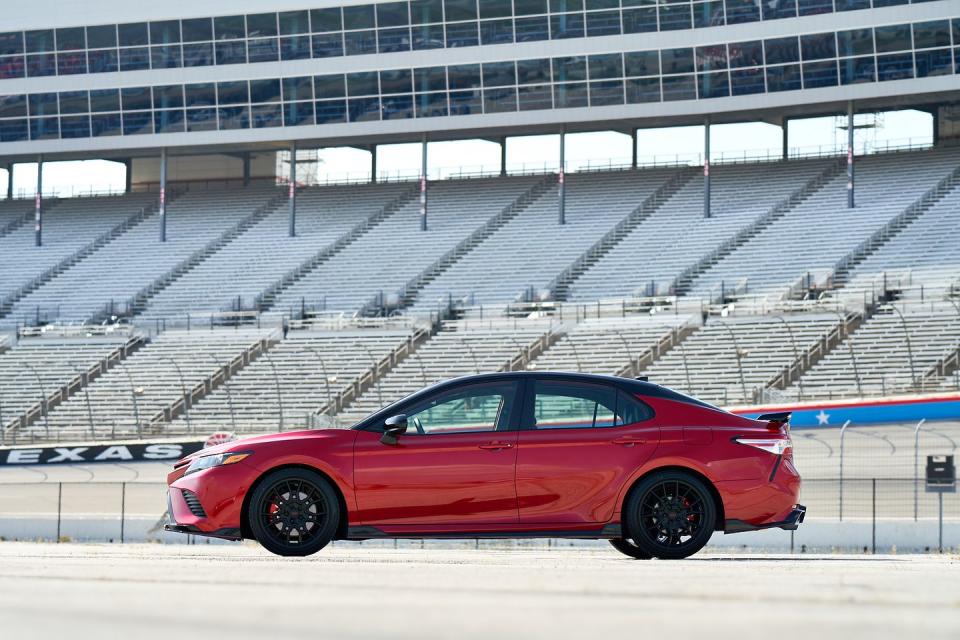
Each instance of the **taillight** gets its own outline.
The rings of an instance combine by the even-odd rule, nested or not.
[[[792,448],[792,439],[787,435],[786,437],[770,438],[734,438],[734,442],[762,450],[775,455],[783,455]]]

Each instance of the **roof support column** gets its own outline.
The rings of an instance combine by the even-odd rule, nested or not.
[[[500,176],[504,178],[507,174],[507,140],[506,136],[502,136],[500,140]]]
[[[704,131],[704,163],[703,167],[704,181],[704,217],[709,219],[711,216],[711,197],[710,174],[710,127],[711,123],[708,115],[705,120]]]
[[[425,134],[422,139],[421,152],[420,200],[420,227],[421,231],[428,231],[428,225],[428,160],[427,137]]]
[[[160,171],[159,215],[160,230],[159,231],[159,238],[161,243],[166,242],[167,238],[167,233],[166,228],[167,224],[166,213],[166,196],[167,174],[167,151],[165,147],[161,150]]]
[[[634,127],[632,127],[630,136],[632,144],[631,148],[632,152],[631,157],[631,169],[638,169],[638,130]]]
[[[847,176],[848,180],[847,189],[847,202],[848,208],[855,208],[855,193],[854,186],[855,182],[854,167],[854,112],[853,101],[848,102],[847,119]]]
[[[371,160],[371,183],[377,183],[378,175],[378,164],[377,159],[378,149],[378,145],[375,144],[370,146]]]
[[[288,237],[296,237],[296,196],[297,186],[296,182],[297,170],[297,145],[295,141],[291,142],[290,151],[289,174],[289,189],[288,193],[289,209],[288,232]]]
[[[565,156],[565,138],[566,132],[564,127],[560,134],[560,152],[558,182],[558,223],[565,226],[565,201],[566,197],[565,180],[565,167],[566,163]]]
[[[13,199],[13,170],[14,166],[12,163],[8,163],[6,168],[7,170],[7,184],[6,199]]]
[[[787,161],[789,158],[789,149],[788,145],[789,137],[789,118],[783,118],[781,123],[782,135],[782,160]]]
[[[35,246],[38,247],[42,246],[42,183],[43,161],[43,155],[38,156],[37,171],[37,182],[35,200]]]
[[[244,152],[242,155],[242,173],[243,185],[244,187],[249,186],[251,177],[251,156],[250,152]]]
[[[122,161],[125,168],[125,177],[124,192],[128,194],[132,192],[132,159],[128,158]]]

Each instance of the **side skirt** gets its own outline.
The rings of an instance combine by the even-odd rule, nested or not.
[[[362,526],[348,527],[346,540],[357,541],[373,539],[482,539],[556,538],[569,539],[610,539],[623,537],[620,523],[610,523],[599,529],[566,531],[562,530],[538,530],[462,532],[419,532],[389,533],[373,526]]]

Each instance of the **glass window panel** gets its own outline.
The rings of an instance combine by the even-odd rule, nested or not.
[[[785,62],[794,62],[799,61],[799,50],[798,39],[795,35],[791,37],[769,39],[764,41],[765,55],[767,64],[777,64]]]
[[[151,45],[179,43],[181,41],[180,24],[179,20],[167,20],[169,21],[151,22],[149,28]]]
[[[659,6],[659,13],[660,29],[664,31],[688,29],[692,28],[692,20],[691,5],[687,4],[664,4]]]
[[[183,109],[175,109],[171,110],[154,111],[154,131],[159,134],[166,133],[179,133],[185,131],[185,113]]]
[[[56,74],[56,58],[55,54],[34,54],[26,56],[26,69],[28,77],[51,76]]]
[[[85,29],[82,27],[72,27],[70,28],[62,28],[56,30],[56,42],[58,51],[82,50],[86,48]]]
[[[748,67],[755,67],[763,64],[763,49],[762,42],[760,40],[728,44],[729,56],[729,64],[731,68]]]
[[[536,429],[575,429],[607,427],[613,426],[615,420],[616,398],[616,389],[598,385],[544,381],[537,380],[534,384],[534,424]]]
[[[120,71],[144,70],[150,68],[150,51],[148,47],[138,47],[138,48],[119,49],[119,67]]]
[[[305,34],[310,32],[309,12],[305,10],[300,11],[293,11],[281,12],[278,17],[279,31],[280,35],[288,35]]]
[[[464,89],[479,88],[481,85],[481,68],[479,64],[471,64],[467,65],[457,65],[448,67],[448,80],[450,89]]]
[[[22,32],[8,32],[6,33],[0,33],[0,55],[20,54],[24,52],[23,36]]]
[[[348,102],[348,114],[351,122],[374,121],[379,120],[380,116],[380,109],[379,98],[374,97],[362,98],[350,99]]]
[[[828,61],[805,63],[802,70],[803,74],[803,82],[805,89],[835,86],[838,84],[837,63],[832,60]]]
[[[917,23],[913,23],[914,47],[920,49],[934,47],[948,47],[951,45],[950,36],[950,25],[948,20],[936,20],[927,22]]]
[[[512,87],[507,88],[485,89],[483,93],[484,101],[484,109],[485,113],[495,113],[512,112],[517,111],[517,93],[516,88]]]
[[[342,33],[332,33],[312,36],[312,52],[314,58],[338,57],[344,55]]]
[[[246,34],[244,16],[240,15],[236,16],[223,16],[214,18],[214,35],[216,40],[243,39]]]
[[[121,135],[122,131],[122,118],[120,113],[112,113],[108,114],[93,114],[91,117],[91,131],[93,136],[97,137]]]
[[[217,129],[217,112],[215,108],[207,108],[201,109],[187,110],[187,127],[188,131],[211,131]]]
[[[873,0],[873,4],[874,8],[878,8],[882,7],[908,4],[911,0]],[[923,2],[924,0],[917,0]],[[930,2],[931,0],[925,0]]]
[[[188,44],[182,45],[183,55],[183,63],[184,67],[208,66],[214,64],[214,44],[208,43]]]
[[[516,85],[516,79],[515,62],[507,62],[485,63],[482,65],[483,70],[483,82],[485,87],[512,85]]]
[[[58,113],[58,97],[56,93],[37,93],[35,94],[30,94],[28,98],[30,116],[35,116],[54,115]]]
[[[182,38],[184,42],[189,42],[208,41],[213,40],[213,27],[211,18],[199,18],[197,19],[186,19],[181,21],[182,33]]]
[[[148,31],[148,27],[147,23],[130,23],[128,24],[122,24],[118,25],[118,42],[121,47],[128,46],[143,46],[149,44]]]
[[[28,140],[28,121],[25,119],[19,119],[17,120],[6,120],[0,121],[0,142],[11,142]]]
[[[341,10],[339,7],[324,9],[315,9],[310,11],[311,26],[313,32],[324,32],[339,31],[343,29],[343,24]]]
[[[354,96],[375,95],[379,93],[378,82],[378,74],[375,70],[371,72],[360,72],[347,74],[347,78],[348,96]],[[317,97],[327,97],[321,95]]]
[[[393,95],[382,97],[382,120],[401,119],[408,119],[414,117],[413,95],[405,94],[407,95]]]
[[[25,57],[20,55],[15,55],[0,58],[0,79],[11,79],[24,77],[26,70]]]
[[[577,56],[575,57],[565,57],[553,58],[553,78],[554,82],[561,82],[587,80],[586,56]]]
[[[57,54],[57,60],[58,74],[63,75],[83,74],[87,72],[86,52],[82,51],[72,51]]]
[[[947,48],[921,51],[915,53],[916,61],[916,73],[917,77],[924,77],[942,75],[948,75],[953,73],[953,68],[951,50]]]
[[[859,29],[841,31],[837,32],[838,50],[839,55],[846,56],[869,54],[874,52],[873,45],[873,30],[869,28]]]
[[[216,105],[216,87],[214,83],[201,83],[197,84],[191,84],[185,85],[186,106],[190,107],[207,106],[212,106]]]
[[[227,82],[221,82],[217,83],[217,92],[219,105],[226,105],[246,103],[249,102],[249,93],[247,81],[231,81]]]
[[[120,111],[119,89],[102,89],[100,90],[90,90],[90,108],[92,112]]]
[[[281,93],[280,80],[275,78],[270,79],[250,80],[250,102],[255,103],[276,102],[281,100]]]
[[[482,95],[479,90],[471,90],[469,91],[451,91],[449,95],[449,107],[451,116],[462,115],[483,114]]]
[[[478,26],[476,22],[466,22],[462,23],[447,24],[446,29],[446,46],[451,48],[456,47],[477,46],[479,42],[478,31]]]
[[[284,101],[292,101],[313,100],[313,78],[309,76],[284,78],[282,81],[282,93]]]
[[[632,33],[653,32],[658,30],[658,20],[656,7],[646,7],[634,9],[624,9],[622,13],[623,33]]]
[[[333,100],[331,101],[318,101],[316,104],[316,124],[341,123],[347,121],[347,108],[345,100]]]
[[[611,78],[623,78],[623,61],[621,53],[610,54],[594,55],[589,56],[589,76],[591,80]]]
[[[411,40],[409,27],[403,27],[401,28],[381,29],[377,31],[378,41],[378,49],[380,53],[387,53],[407,51],[411,49]]]
[[[540,41],[549,39],[549,24],[547,15],[529,18],[519,18],[515,20],[515,37],[517,42]]]
[[[177,68],[182,66],[182,54],[181,45],[173,45],[157,46],[151,47],[151,65],[153,69],[172,68]]]
[[[284,103],[283,107],[284,121],[284,126],[302,126],[315,124],[314,105],[313,101],[298,102]]]
[[[764,72],[762,67],[735,69],[730,72],[731,91],[732,95],[749,95],[765,92]]]
[[[481,0],[479,3],[479,15],[480,19],[509,17],[512,16],[512,4],[511,0]]]
[[[277,13],[264,13],[260,14],[246,15],[246,34],[247,38],[277,36],[278,32]]]
[[[584,21],[582,13],[566,13],[558,15],[556,14],[550,17],[551,34],[551,39],[558,39],[577,38],[584,37]]]
[[[152,111],[123,113],[123,135],[144,135],[153,133],[152,124]]]
[[[585,0],[584,7],[587,10],[616,9],[620,7],[620,0]]]
[[[346,96],[345,77],[341,73],[332,75],[314,76],[314,85],[315,95],[317,99],[330,98],[338,98]]]
[[[586,14],[586,30],[587,36],[619,35],[621,31],[620,10],[612,11],[591,12]]]
[[[413,49],[418,50],[442,48],[445,46],[445,36],[444,27],[441,23],[436,25],[425,25],[417,26],[412,28]]]
[[[544,14],[548,12],[547,4],[547,0],[514,0],[514,14],[518,16],[527,15]]]
[[[414,100],[416,117],[440,117],[448,115],[447,93],[443,92],[434,93],[416,94]]]
[[[551,109],[553,105],[552,98],[553,98],[551,85],[529,85],[519,87],[518,92],[519,111]]]
[[[709,71],[723,69],[727,68],[727,51],[725,45],[712,45],[704,47],[697,47],[695,52],[696,58],[696,67],[698,71]]]
[[[0,96],[0,118],[24,117],[28,115],[27,110],[27,102],[26,95],[22,95]]]
[[[277,61],[279,57],[279,42],[277,38],[262,38],[260,39],[253,39],[248,41],[248,60],[250,63],[263,62],[270,62]]]
[[[447,89],[446,80],[446,67],[437,67],[419,68],[414,70],[414,83],[415,90],[419,92],[440,91]]]
[[[725,0],[726,16],[726,20],[727,24],[734,24],[760,21],[760,14],[759,3],[754,0]]]
[[[665,49],[661,51],[662,65],[662,73],[666,74],[685,73],[694,71],[694,60],[693,49],[687,48],[679,48],[677,49]]]
[[[583,9],[583,0],[550,0],[549,6],[552,13],[557,13],[571,11],[579,11]]]
[[[701,28],[716,26],[721,26],[725,24],[725,14],[723,0],[709,0],[693,5],[693,19],[694,27]]]
[[[101,26],[92,26],[86,28],[88,47],[92,49],[101,48],[117,47],[117,34],[116,25],[103,25]]]
[[[93,73],[116,72],[118,69],[118,57],[116,49],[109,49],[107,50],[97,50],[88,52],[88,72]]]
[[[724,97],[728,96],[730,92],[728,73],[724,72],[698,74],[697,78],[698,90],[698,94],[701,99]]]
[[[911,30],[909,24],[875,27],[875,33],[876,49],[878,53],[906,50],[911,49]]]
[[[570,83],[558,84],[554,86],[554,104],[555,108],[572,108],[587,107],[589,104],[589,97],[587,84],[585,83]]]
[[[539,83],[550,82],[551,78],[551,72],[550,59],[546,58],[534,59],[517,61],[517,75],[519,84],[535,84]]]
[[[229,64],[244,64],[247,62],[246,51],[246,41],[242,40],[228,40],[215,43],[216,64],[220,65]]]
[[[960,18],[954,18],[951,23],[952,38],[954,46],[960,46]]]
[[[864,57],[840,59],[839,63],[840,79],[842,84],[846,85],[867,82],[876,82],[876,77],[875,60],[873,56],[868,56]]]
[[[815,60],[836,57],[836,50],[835,37],[833,32],[826,33],[805,35],[800,37],[802,55],[804,60]]]
[[[799,16],[812,15],[833,12],[833,0],[797,0],[798,12]]]
[[[55,50],[54,41],[54,31],[50,29],[46,30],[26,31],[25,36],[26,49],[27,53],[39,53],[52,52]]]
[[[438,23],[443,22],[443,4],[442,0],[414,0],[410,3],[411,21],[412,24],[419,24]]]
[[[377,52],[377,39],[375,30],[368,30],[364,31],[352,31],[344,33],[344,40],[346,55],[355,55],[372,54]]]
[[[376,5],[377,17],[377,26],[380,28],[406,26],[410,24],[409,15],[409,6],[407,2],[391,2]]]
[[[121,89],[121,103],[124,111],[150,109],[152,105],[151,92],[151,87],[128,87]]]
[[[454,21],[477,19],[478,15],[477,11],[476,0],[444,0],[445,20],[449,22]]]
[[[797,0],[775,0],[762,3],[761,7],[763,20],[780,19],[794,17],[797,15]]]
[[[660,84],[660,77],[649,77],[645,78],[628,79],[625,83],[626,101],[631,104],[654,102],[659,102],[661,99]]]
[[[801,89],[802,82],[800,70],[800,65],[790,65],[771,67],[767,67],[767,87],[769,92],[775,92]]]
[[[408,69],[398,69],[394,70],[387,70],[379,72],[380,82],[380,91],[384,94],[402,94],[409,93],[413,90],[412,79],[412,72]]]
[[[607,106],[624,104],[624,84],[622,80],[604,80],[606,81],[594,82],[589,83],[590,101],[591,106]]]
[[[30,128],[30,140],[55,139],[59,137],[59,119],[55,117],[46,117],[42,118],[32,118],[29,120]]]
[[[835,0],[835,6],[837,11],[846,11],[866,9],[870,9],[870,0]]]
[[[486,45],[495,44],[512,43],[514,39],[513,24],[513,19],[504,19],[502,20],[491,20],[480,22],[480,28],[481,44]]]
[[[184,105],[183,85],[168,85],[166,86],[157,86],[153,87],[153,105],[154,109],[167,109],[182,108]]]
[[[249,128],[249,108],[245,106],[240,107],[224,107],[218,108],[219,130],[230,130],[245,129]]]
[[[650,50],[652,51],[628,52],[624,54],[625,66],[625,75],[630,76],[638,76],[659,75],[660,71],[659,58],[659,50]]]
[[[310,37],[306,35],[282,37],[280,40],[280,54],[281,60],[288,60],[307,59],[311,57]]]
[[[278,104],[263,104],[261,105],[255,105],[251,107],[251,124],[253,128],[263,128],[283,126],[282,105]]]
[[[356,5],[343,7],[343,24],[345,30],[374,29],[376,26],[374,5]]]

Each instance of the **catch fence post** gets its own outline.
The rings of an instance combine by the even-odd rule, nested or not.
[[[939,507],[938,526],[939,530],[938,543],[938,551],[941,555],[943,552],[943,491],[938,491],[938,501]]]
[[[120,533],[120,541],[122,545],[125,540],[125,495],[126,481],[121,484],[121,510]]]
[[[62,481],[58,485],[58,495],[57,518],[56,543],[59,544],[61,536],[61,522],[62,500]]]
[[[876,495],[877,481],[875,477],[872,480],[872,542],[871,544],[872,554],[876,555]]]

